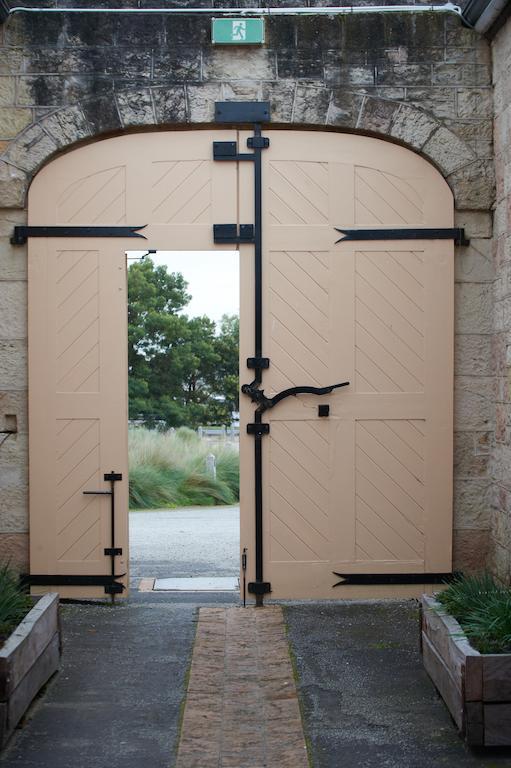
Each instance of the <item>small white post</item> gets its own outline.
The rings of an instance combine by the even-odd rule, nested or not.
[[[214,454],[210,453],[206,455],[206,471],[212,478],[216,480],[216,458]]]

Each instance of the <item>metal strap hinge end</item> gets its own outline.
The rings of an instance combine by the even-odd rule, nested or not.
[[[270,359],[265,357],[249,357],[246,362],[247,368],[252,369],[269,369],[270,365]]]
[[[332,573],[341,579],[341,580],[332,586],[365,585],[420,584],[447,583],[461,576],[460,572],[434,573],[403,573],[369,574],[365,573],[351,574],[345,574],[334,572]]]
[[[123,552],[122,548],[118,547],[106,547],[108,548],[104,548],[104,555],[107,556],[121,556]]]
[[[213,238],[215,243],[220,244],[254,244],[254,225],[250,224],[241,224],[239,227],[239,232],[236,224],[213,224]]]
[[[259,437],[270,434],[270,423],[247,423],[247,434],[252,435]]]
[[[249,582],[247,586],[248,592],[255,595],[262,595],[271,593],[271,583],[267,582]]]

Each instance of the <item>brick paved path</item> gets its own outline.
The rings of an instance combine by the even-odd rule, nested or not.
[[[176,768],[307,768],[308,760],[281,607],[272,606],[263,608],[201,608],[194,649]]]

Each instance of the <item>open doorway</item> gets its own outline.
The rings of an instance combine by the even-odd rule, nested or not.
[[[238,589],[239,553],[239,253],[234,251],[129,251],[128,256],[128,323],[130,504],[129,523],[131,589],[165,591],[234,591]]]

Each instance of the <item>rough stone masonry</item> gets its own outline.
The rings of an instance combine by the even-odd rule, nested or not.
[[[509,351],[506,345],[511,320],[504,276],[496,280],[492,252],[492,208],[495,197],[492,127],[493,98],[490,43],[449,14],[403,12],[344,16],[280,16],[267,18],[267,41],[263,48],[238,50],[215,48],[210,43],[210,15],[15,14],[0,29],[0,430],[16,422],[17,431],[0,446],[0,552],[24,569],[28,558],[26,372],[26,252],[9,244],[13,224],[25,222],[27,188],[36,171],[57,153],[82,142],[124,131],[212,123],[214,101],[234,99],[270,99],[274,125],[359,132],[402,143],[425,156],[440,169],[454,193],[457,226],[465,226],[472,245],[456,254],[455,469],[455,568],[477,569],[491,562],[502,578],[509,577],[509,557],[502,552],[510,536],[494,506],[496,488],[499,508],[510,506],[505,478],[511,465],[509,441]],[[29,5],[57,7],[124,7],[257,6],[258,2],[197,2],[76,1],[50,0]],[[495,434],[495,373],[500,386]],[[334,5],[328,0],[310,0],[309,7]],[[503,291],[494,305],[494,285]],[[495,317],[502,324],[494,338]],[[491,467],[499,478],[492,484]],[[288,6],[307,3],[286,1]],[[504,78],[502,66],[495,74]]]

